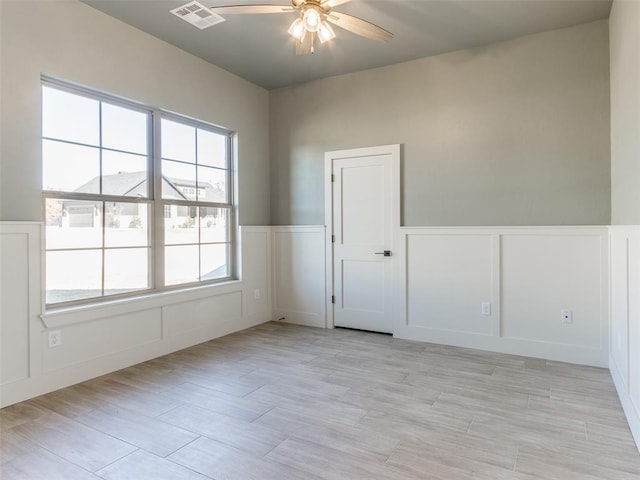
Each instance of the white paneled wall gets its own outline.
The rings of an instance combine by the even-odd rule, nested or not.
[[[273,240],[272,258],[273,270],[273,315],[275,319],[290,323],[324,328],[326,324],[325,291],[325,226],[273,226],[272,230]]]
[[[108,302],[103,305],[45,314],[41,319],[42,307],[41,252],[42,228],[40,223],[6,222],[0,224],[0,259],[1,263],[0,306],[0,405],[4,406],[202,342],[271,320],[270,269],[271,234],[270,227],[242,227],[240,232],[241,280],[221,285],[202,287],[176,292],[168,292],[132,299]],[[48,348],[48,334],[51,329],[61,331],[62,346]]]
[[[606,355],[598,357],[598,353],[606,353],[606,325],[607,291],[602,288],[602,278],[606,276],[607,269],[602,260],[607,258],[606,243],[606,229],[596,233],[572,230],[569,234],[561,231],[551,231],[543,233],[501,233],[501,336],[505,338],[522,339],[570,348],[591,349],[595,355],[593,362],[606,366]],[[573,324],[562,324],[561,313],[564,309],[572,312]]]
[[[42,226],[37,223],[24,224],[13,222],[0,223],[0,385],[26,382],[41,363],[41,351],[39,347],[40,331],[29,326],[41,324],[39,317],[42,301],[39,295],[41,288],[41,246]],[[0,407],[3,403],[4,396],[0,391]]]
[[[397,275],[394,285],[394,335],[401,338],[462,346],[598,366],[608,366],[608,227],[508,227],[502,228],[466,227],[444,228],[403,227],[399,229],[400,248],[392,258]],[[324,327],[327,317],[323,303],[332,291],[324,292],[326,273],[323,253],[325,234],[324,227],[273,227],[273,300],[274,318],[303,325]],[[573,323],[562,323],[561,314],[563,310],[571,310]],[[482,315],[481,303],[490,303],[490,315]]]
[[[640,227],[470,227],[438,228],[404,227],[398,230],[400,248],[393,257],[397,273],[394,285],[394,335],[403,338],[601,366],[609,366],[634,435],[640,444]],[[155,295],[39,317],[42,311],[42,226],[38,223],[0,222],[0,405],[6,405],[273,319],[325,328],[331,292],[325,280],[331,273],[325,262],[325,226],[241,227],[241,280],[228,284]],[[48,332],[53,329],[62,331],[63,345],[49,349]],[[562,323],[561,310],[572,311],[572,323]],[[481,311],[482,302],[492,304],[488,316]]]
[[[640,227],[636,226],[631,227],[615,226],[610,228],[610,234],[611,334],[610,359],[609,367],[632,432],[640,448]]]
[[[398,252],[401,263],[397,283],[397,313],[394,335],[402,338],[454,345],[601,366],[608,365],[608,339],[607,228],[565,227],[489,228],[471,227],[449,228],[405,228],[400,229],[402,251]],[[562,310],[572,311],[572,324],[561,323]],[[486,302],[491,304],[490,314],[483,316],[481,306]]]
[[[481,315],[480,305],[484,302],[491,302],[495,314],[499,305],[494,296],[494,279],[497,274],[494,263],[494,238],[490,235],[449,234],[435,235],[413,234],[405,236],[406,250],[406,332],[411,333],[414,329],[444,332],[460,332],[478,335],[492,335],[496,327],[492,317]]]

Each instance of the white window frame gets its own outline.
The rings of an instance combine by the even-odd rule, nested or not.
[[[45,304],[45,310],[65,309],[69,307],[90,305],[123,298],[135,298],[166,291],[177,291],[199,286],[220,284],[238,279],[237,256],[236,185],[234,162],[235,154],[234,149],[236,134],[230,130],[182,115],[160,109],[89,88],[46,76],[41,76],[41,92],[44,87],[54,88],[65,92],[148,114],[147,137],[147,198],[141,198],[113,195],[42,190],[43,208],[48,199],[64,199],[103,202],[103,207],[107,202],[126,203],[141,203],[148,206],[149,258],[148,262],[149,288],[132,292],[104,295],[104,251],[108,249],[103,242],[99,249],[103,252],[102,279],[102,295],[83,299]],[[162,198],[161,122],[163,118],[221,135],[226,136],[226,176],[227,202],[209,202],[201,200],[174,200]],[[225,208],[228,212],[227,225],[228,237],[226,242],[218,242],[227,244],[227,276],[209,280],[202,280],[165,286],[164,263],[164,240],[165,206],[170,206],[202,207]],[[104,223],[106,216],[103,209],[102,223],[102,234],[104,238]],[[49,138],[41,135],[41,142]],[[100,173],[100,181],[102,184],[102,167]],[[199,235],[198,246],[202,245]],[[47,268],[46,261],[44,265],[45,273]],[[43,295],[47,292],[45,284]],[[70,248],[65,250],[83,250]]]

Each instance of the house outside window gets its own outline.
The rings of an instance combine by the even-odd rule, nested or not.
[[[233,260],[234,207],[232,203],[231,132],[205,123],[55,81],[43,79],[42,151],[45,234],[46,306],[58,306],[95,301],[106,297],[131,295],[171,288],[217,282],[234,278]]]

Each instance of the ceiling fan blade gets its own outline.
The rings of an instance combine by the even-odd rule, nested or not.
[[[278,5],[264,4],[262,5],[232,5],[228,6],[208,7],[214,12],[221,15],[228,14],[260,14],[281,13],[294,12],[294,7],[287,5]]]
[[[320,3],[322,7],[328,7],[333,8],[337,6],[348,2],[352,0],[324,0]]]
[[[372,23],[354,16],[338,12],[332,11],[326,16],[328,21],[342,28],[367,38],[384,42],[388,42],[393,38],[393,34],[382,28]]]
[[[313,46],[315,33],[311,32],[306,32],[302,40],[300,41],[296,41],[296,55],[303,55],[310,54],[314,53],[314,48]]]

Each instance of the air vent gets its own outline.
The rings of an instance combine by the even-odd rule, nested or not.
[[[200,29],[204,29],[225,21],[225,19],[198,2],[193,1],[169,11],[171,13],[193,25]]]

